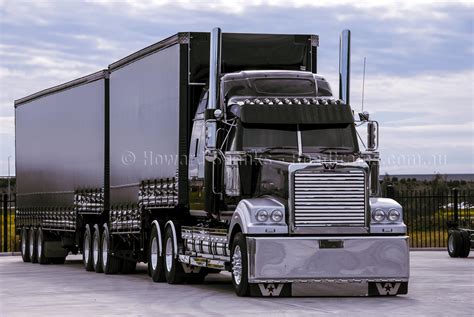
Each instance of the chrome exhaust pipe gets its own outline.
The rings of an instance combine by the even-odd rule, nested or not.
[[[350,42],[351,34],[350,30],[347,29],[342,31],[340,38],[339,55],[339,97],[345,104],[349,104],[350,100]]]
[[[222,40],[222,34],[220,28],[217,27],[212,30],[211,34],[210,45],[210,55],[209,78],[209,94],[208,109],[219,109],[219,101],[220,97],[219,92],[219,81],[221,70],[221,62]]]

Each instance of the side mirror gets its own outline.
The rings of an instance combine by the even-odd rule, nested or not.
[[[367,148],[369,151],[373,151],[377,149],[378,147],[378,124],[373,121],[369,121],[367,125]]]
[[[370,112],[364,111],[363,112],[358,114],[359,116],[359,120],[362,121],[369,121],[370,116],[369,113]]]

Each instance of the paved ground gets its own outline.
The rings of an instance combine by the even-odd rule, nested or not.
[[[41,265],[21,262],[21,258],[17,256],[0,257],[0,316],[114,316],[118,315],[139,316],[200,316],[236,315],[299,316],[316,315],[381,316],[474,316],[474,259],[473,255],[466,259],[450,259],[446,252],[436,251],[419,251],[411,253],[411,278],[408,295],[396,297],[348,298],[241,298],[234,295],[229,274],[215,274],[208,277],[204,285],[169,285],[165,283],[153,283],[146,273],[146,266],[140,266],[137,273],[129,275],[107,275],[84,271],[80,256],[69,256],[65,265]]]

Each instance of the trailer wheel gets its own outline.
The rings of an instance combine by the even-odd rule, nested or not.
[[[448,252],[451,257],[459,257],[460,253],[463,243],[461,235],[459,231],[450,231],[448,235]]]
[[[29,257],[31,262],[33,263],[37,263],[37,258],[36,239],[36,231],[32,226],[29,231],[29,247],[28,245],[29,253]]]
[[[131,274],[135,272],[137,263],[136,261],[121,260],[122,263],[120,271],[121,274]]]
[[[99,226],[97,224],[95,225],[94,226],[94,231],[92,241],[92,258],[93,268],[96,273],[101,273],[103,272],[101,262],[101,254],[101,238]]]
[[[149,274],[154,282],[162,282],[166,280],[164,269],[164,262],[162,250],[163,250],[161,232],[162,231],[157,229],[158,224],[152,226],[149,245],[148,250],[149,255],[148,258],[148,270]]]
[[[104,229],[102,233],[101,244],[101,268],[105,274],[116,274],[121,270],[122,264],[122,260],[112,255],[110,251],[111,243],[111,237],[109,233],[107,225],[104,225]]]
[[[235,291],[238,296],[246,296],[249,294],[248,271],[247,246],[245,236],[240,232],[235,235],[233,240],[231,252],[232,283],[234,287]]]
[[[94,271],[94,263],[92,247],[92,242],[93,240],[90,227],[88,223],[85,227],[84,235],[83,240],[83,246],[82,251],[83,263],[86,271]]]
[[[37,257],[38,263],[42,264],[46,264],[50,263],[50,259],[48,259],[45,255],[45,249],[44,244],[45,240],[44,233],[41,227],[40,226],[37,230],[36,240],[37,252]]]
[[[169,284],[177,284],[182,282],[183,280],[184,271],[181,264],[177,259],[177,250],[175,250],[175,244],[173,232],[171,226],[167,226],[165,231],[164,242],[164,268],[166,280]]]
[[[21,254],[23,262],[30,262],[29,250],[28,231],[26,227],[22,227],[21,232]]]
[[[469,232],[465,231],[461,231],[460,233],[462,241],[462,246],[460,249],[460,251],[459,256],[462,258],[468,257],[470,252],[470,236]]]

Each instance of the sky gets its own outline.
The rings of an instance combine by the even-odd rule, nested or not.
[[[364,108],[380,125],[381,172],[391,174],[474,173],[474,100],[473,91],[474,67],[473,4],[469,1],[361,1],[291,0],[217,1],[164,0],[148,1],[118,0],[106,1],[0,0],[0,176],[8,174],[8,157],[10,157],[10,173],[14,176],[14,100],[38,91],[105,68],[111,63],[133,52],[181,31],[209,31],[217,25],[225,32],[308,34],[317,34],[321,37],[318,52],[318,72],[329,80],[334,91],[338,92],[338,49],[340,32],[348,27],[352,33],[351,105],[357,113],[361,110],[363,61],[366,56],[366,70]]]

